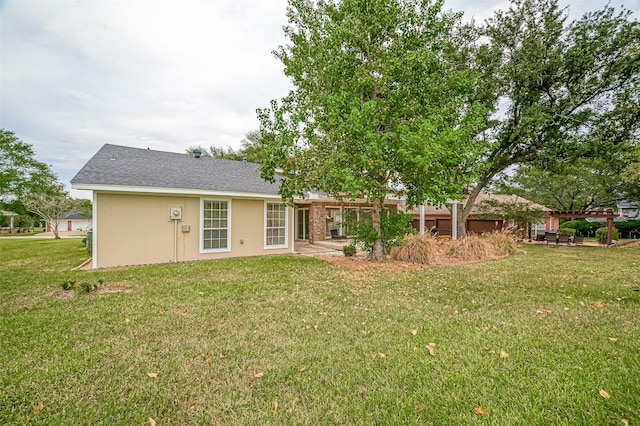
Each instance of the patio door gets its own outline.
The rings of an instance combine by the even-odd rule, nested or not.
[[[296,215],[296,240],[309,240],[309,208],[298,208]]]

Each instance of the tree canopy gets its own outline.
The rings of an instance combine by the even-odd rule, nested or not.
[[[587,13],[581,18],[567,24],[567,13],[559,8],[557,0],[513,0],[509,10],[499,11],[480,28],[476,28],[477,42],[470,45],[469,56],[483,73],[479,91],[488,95],[483,99],[495,113],[477,139],[485,148],[484,155],[479,157],[475,165],[481,173],[470,189],[460,220],[461,231],[477,196],[499,173],[514,165],[547,163],[558,160],[597,158],[601,153],[625,151],[638,143],[640,84],[640,28],[638,22],[631,20],[629,11],[606,6],[601,10]]]
[[[64,189],[63,184],[58,184],[55,189],[44,192],[33,192],[23,198],[23,203],[27,210],[41,217],[51,225],[55,238],[59,238],[58,227],[60,222],[67,216],[76,213],[83,212],[88,206],[87,200],[77,199],[72,198]]]
[[[8,204],[35,190],[41,191],[54,186],[58,179],[47,165],[35,159],[35,152],[32,146],[19,139],[14,132],[4,129],[0,129],[0,186],[2,190],[0,202]]]
[[[280,192],[284,200],[291,203],[295,197],[304,197],[310,189],[319,189],[339,199],[366,198],[372,205],[372,225],[378,236],[371,253],[371,259],[384,259],[380,220],[383,202],[390,191],[402,191],[412,205],[424,202],[442,203],[450,197],[460,196],[478,172],[471,167],[481,152],[474,137],[479,131],[486,113],[481,102],[473,102],[477,95],[477,76],[461,59],[464,53],[458,42],[459,15],[443,11],[443,1],[405,0],[344,0],[328,1],[290,0],[287,10],[289,24],[284,28],[289,44],[278,48],[274,55],[284,63],[285,74],[291,78],[294,89],[280,101],[272,100],[270,107],[258,110],[265,156],[261,170],[264,178],[272,180],[276,169],[282,172]]]
[[[207,157],[219,158],[240,161],[244,159],[253,163],[261,163],[263,154],[262,144],[260,132],[256,130],[247,132],[241,142],[241,146],[237,151],[230,147],[225,148],[214,146],[207,148],[199,146],[191,147],[186,151],[191,155],[195,149],[199,149],[202,156]]]

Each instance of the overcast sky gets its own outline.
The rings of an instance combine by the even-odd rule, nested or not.
[[[271,53],[277,46],[285,43],[282,28],[286,23],[286,0],[0,0],[0,127],[13,131],[24,141],[34,146],[37,160],[47,163],[65,184],[104,143],[179,152],[195,145],[238,148],[245,133],[258,128],[255,109],[268,106],[269,100],[284,97],[290,86],[282,71],[282,65]],[[446,0],[445,6],[481,21],[497,9],[508,7],[508,1],[490,0]],[[570,6],[570,18],[577,18],[586,11],[601,8],[607,0],[562,0],[561,5]],[[623,5],[640,15],[640,0],[611,0],[612,6]],[[75,196],[89,197],[89,193],[73,191]]]

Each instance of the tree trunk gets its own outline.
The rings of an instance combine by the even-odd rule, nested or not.
[[[60,239],[58,227],[59,226],[59,222],[57,221],[53,221],[53,225],[52,230],[54,234],[54,238],[56,239]]]
[[[372,204],[372,224],[373,228],[378,235],[378,239],[374,242],[371,253],[369,255],[369,260],[374,261],[384,261],[386,256],[385,257],[384,244],[384,238],[382,234],[380,218],[384,200],[382,199],[375,199]]]
[[[462,209],[458,211],[458,238],[465,238],[467,234],[466,231],[466,222],[472,210],[478,196],[495,175],[500,171],[498,170],[494,171],[492,170],[487,175],[483,176],[478,184],[473,188],[465,202]]]

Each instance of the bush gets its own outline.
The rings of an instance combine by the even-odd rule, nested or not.
[[[519,252],[518,246],[517,242],[512,234],[506,231],[502,231],[500,232],[493,232],[484,234],[483,237],[489,245],[493,248],[493,252],[498,256],[505,256],[514,254]]]
[[[567,236],[571,236],[571,237],[575,236],[576,232],[576,229],[565,227],[561,227],[560,229],[559,227],[558,234],[560,235]]]
[[[407,235],[404,239],[404,245],[395,247],[391,251],[390,255],[392,259],[402,261],[430,265],[436,264],[440,260],[441,254],[441,248],[438,243],[437,239],[428,234],[423,235]]]
[[[392,213],[386,210],[380,211],[380,223],[382,234],[380,237],[374,229],[372,223],[371,218],[367,218],[360,221],[355,220],[355,218],[348,218],[344,223],[348,225],[355,243],[361,246],[365,251],[370,252],[373,248],[374,243],[380,238],[384,241],[384,252],[389,254],[392,248],[403,244],[405,235],[416,232],[410,225],[410,221],[413,216],[405,213]]]
[[[487,241],[487,239],[480,236],[471,234],[462,239],[451,241],[450,256],[457,259],[464,260],[480,260],[489,258],[495,255],[494,247]]]
[[[579,220],[563,222],[559,228],[569,228],[577,230],[575,235],[590,237],[595,235],[595,231],[603,224],[599,222],[590,222],[584,219],[577,219]]]
[[[608,230],[607,228],[598,228],[596,232],[596,238],[598,243],[603,244],[607,244],[607,240]],[[613,227],[612,232],[612,240],[618,240],[619,238],[618,229]]]
[[[357,250],[356,251],[356,247],[354,244],[351,244],[343,246],[342,250],[344,255],[347,257],[351,257],[355,255]]]

